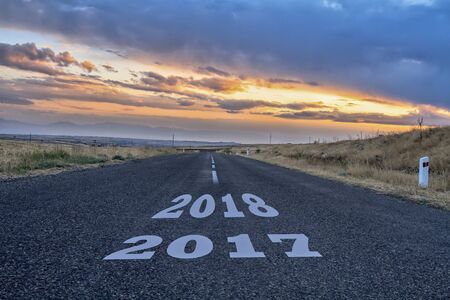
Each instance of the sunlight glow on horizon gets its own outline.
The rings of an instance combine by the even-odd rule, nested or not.
[[[301,78],[277,79],[270,76],[260,77],[237,74],[212,68],[210,73],[201,70],[189,64],[185,66],[165,62],[155,57],[153,63],[146,64],[131,57],[122,57],[104,50],[81,45],[50,36],[14,29],[0,29],[0,43],[18,44],[26,42],[37,42],[37,48],[50,47],[55,53],[68,51],[80,61],[85,60],[92,61],[97,69],[92,72],[80,72],[76,65],[67,67],[68,74],[53,78],[58,81],[46,87],[47,81],[52,78],[40,73],[0,66],[1,79],[14,82],[13,91],[33,89],[38,97],[33,100],[33,95],[24,97],[32,102],[31,106],[18,107],[8,103],[0,103],[0,107],[4,108],[0,117],[8,119],[8,109],[17,116],[42,112],[42,115],[54,114],[62,120],[67,116],[97,116],[99,120],[104,117],[129,119],[151,117],[182,118],[213,122],[224,120],[230,122],[238,121],[252,124],[291,128],[311,127],[326,128],[332,126],[339,129],[375,131],[381,129],[389,131],[401,131],[411,128],[409,124],[389,124],[353,121],[334,121],[327,119],[302,118],[281,118],[277,115],[308,113],[343,114],[372,114],[389,117],[407,117],[421,112],[418,105],[395,99],[389,99],[379,96],[375,100],[361,92],[327,85],[319,85],[315,86],[303,83]],[[427,104],[425,108],[429,111],[450,119],[450,111]],[[153,87],[141,84],[144,72],[151,72],[149,80],[158,84]],[[19,85],[25,80],[34,80],[32,85],[27,88]],[[60,81],[70,89],[57,87]],[[253,107],[249,101],[262,102]],[[295,106],[305,105],[304,109],[291,108]],[[226,109],[233,106],[236,102],[236,109]],[[221,101],[229,101],[221,107]],[[107,70],[104,65],[110,66],[111,70]],[[37,85],[41,81],[42,86]]]

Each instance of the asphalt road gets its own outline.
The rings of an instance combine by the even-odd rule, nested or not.
[[[244,298],[411,299],[450,299],[450,212],[419,205],[369,191],[244,158],[214,153],[214,170],[210,152],[159,157],[102,168],[0,182],[0,299],[89,298],[163,298]],[[178,199],[185,202],[192,198],[176,219],[177,211],[159,214],[160,218],[151,217],[175,204],[171,201],[181,195],[187,195]],[[109,256],[118,259],[103,259],[115,252],[145,243],[145,250]],[[149,236],[146,243],[142,237],[127,245],[122,242],[138,236]],[[282,237],[268,234],[291,234]],[[212,181],[216,170],[216,182]],[[310,240],[305,246],[305,237]]]

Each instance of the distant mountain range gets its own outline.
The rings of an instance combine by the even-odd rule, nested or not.
[[[18,139],[29,139],[30,135],[32,139],[52,141],[69,142],[95,143],[102,144],[133,145],[168,146],[172,146],[172,134],[176,136],[174,142],[175,146],[209,146],[236,145],[239,143],[229,142],[221,142],[200,141],[185,139],[182,137],[197,136],[210,136],[215,133],[208,131],[197,131],[193,132],[188,130],[162,127],[153,127],[140,125],[112,123],[103,123],[84,125],[76,124],[69,122],[60,122],[48,124],[34,124],[10,120],[0,119],[0,137],[15,137]]]

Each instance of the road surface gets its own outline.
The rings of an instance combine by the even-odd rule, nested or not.
[[[450,212],[419,205],[366,190],[241,157],[215,153],[193,153],[158,157],[101,168],[0,182],[0,299],[87,298],[163,298],[262,298],[299,299],[303,298],[404,299],[448,299],[450,295]]]

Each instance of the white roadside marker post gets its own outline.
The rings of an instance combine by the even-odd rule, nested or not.
[[[420,158],[419,165],[419,186],[424,189],[428,188],[429,176],[429,157],[425,156],[425,157]]]
[[[246,151],[246,155],[249,156],[250,152],[249,148],[247,148]]]

